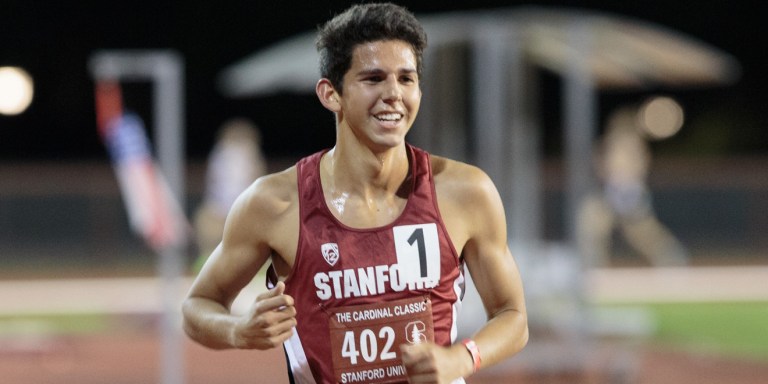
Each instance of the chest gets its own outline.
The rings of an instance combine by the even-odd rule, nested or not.
[[[325,203],[329,211],[340,223],[351,228],[358,228],[363,229],[380,227],[385,226],[395,221],[403,212],[407,204],[407,199],[392,196],[387,198],[377,199],[358,196],[352,196],[345,194],[325,194]]]

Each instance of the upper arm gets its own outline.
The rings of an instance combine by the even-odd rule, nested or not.
[[[516,265],[508,246],[506,219],[502,202],[498,192],[492,180],[480,169],[466,164],[455,163],[445,169],[446,188],[441,188],[439,192],[447,196],[440,197],[442,214],[449,227],[453,241],[461,241],[457,248],[464,260],[489,317],[506,310],[514,310],[525,314],[525,306],[522,282]]]
[[[240,290],[248,284],[273,253],[273,242],[283,217],[290,206],[290,200],[283,191],[286,187],[280,178],[273,175],[259,179],[238,197],[226,219],[222,241],[212,253],[196,278],[188,296],[211,299],[226,307],[230,307]]]

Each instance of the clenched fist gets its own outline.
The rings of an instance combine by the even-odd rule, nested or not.
[[[284,294],[285,286],[283,282],[278,282],[274,288],[257,296],[247,312],[242,316],[233,329],[233,345],[241,349],[255,349],[264,350],[278,347],[293,334],[293,328],[296,324],[296,310],[294,306],[294,300],[291,296]]]

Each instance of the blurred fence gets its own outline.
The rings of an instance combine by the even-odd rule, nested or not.
[[[0,164],[0,260],[3,273],[56,271],[67,267],[82,271],[88,268],[105,272],[154,269],[154,255],[130,231],[125,211],[112,170],[106,161],[98,162]],[[768,157],[718,159],[660,158],[655,160],[650,181],[654,206],[660,219],[688,247],[694,262],[712,262],[724,264],[768,263],[768,175]],[[563,235],[563,177],[558,160],[543,165],[544,208],[544,232],[548,240],[559,240]],[[192,211],[200,200],[204,181],[204,166],[198,162],[187,166],[188,213]],[[270,159],[270,172],[290,165],[295,159]]]

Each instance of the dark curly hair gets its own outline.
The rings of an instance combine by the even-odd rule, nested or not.
[[[427,36],[421,25],[413,14],[403,7],[390,3],[356,4],[327,22],[319,28],[316,42],[316,46],[320,56],[320,73],[323,78],[328,78],[338,92],[342,92],[344,74],[351,68],[352,53],[357,45],[382,40],[400,40],[411,44],[416,60],[417,68],[417,73],[421,78],[423,52],[427,45]]]

